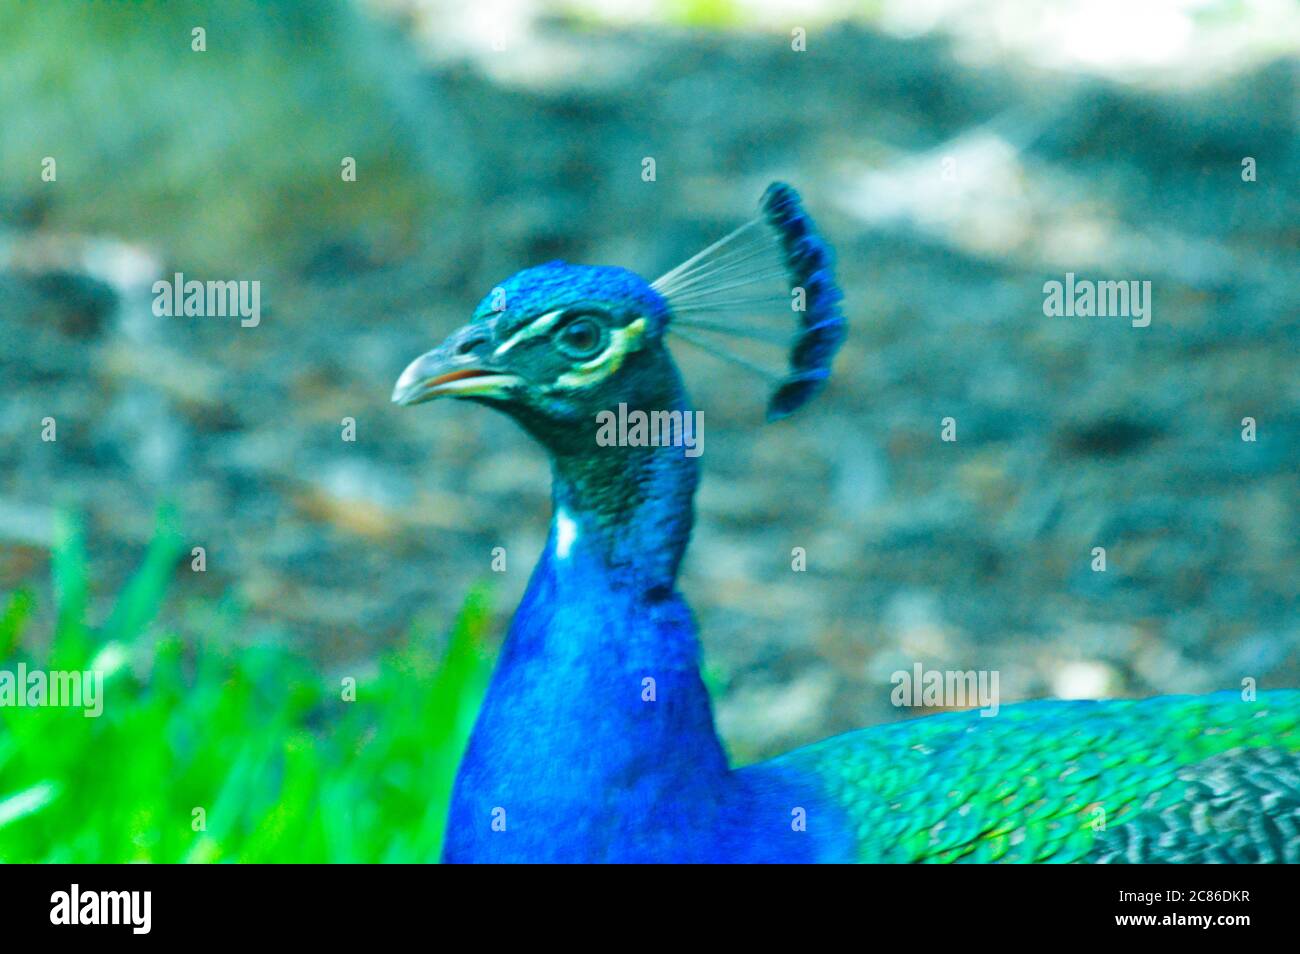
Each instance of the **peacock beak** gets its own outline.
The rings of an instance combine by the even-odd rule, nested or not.
[[[416,405],[443,396],[464,398],[473,397],[504,397],[511,388],[523,382],[518,376],[484,366],[481,359],[472,354],[457,354],[454,340],[448,343],[417,358],[408,365],[397,381],[392,394],[392,401],[402,406]]]

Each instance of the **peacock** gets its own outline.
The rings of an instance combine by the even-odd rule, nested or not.
[[[714,725],[691,612],[675,584],[691,531],[699,460],[674,439],[692,409],[667,343],[669,335],[744,366],[770,384],[767,418],[785,418],[819,393],[847,331],[830,250],[792,187],[776,182],[764,193],[757,216],[652,283],[622,268],[552,262],[518,272],[486,295],[469,323],[404,369],[392,401],[409,406],[447,395],[505,411],[549,453],[554,513],[548,539],[516,612],[454,784],[442,857],[448,862],[1300,862],[1300,689],[1103,701],[1043,701],[1004,706],[992,719],[976,711],[954,711],[851,732],[748,767],[732,768]],[[599,417],[621,406],[660,422],[655,441],[629,431],[618,442],[596,440]],[[753,355],[772,343],[783,350],[777,369]]]

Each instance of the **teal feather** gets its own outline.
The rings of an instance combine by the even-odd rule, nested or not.
[[[995,718],[969,712],[930,716],[846,734],[781,756],[770,765],[818,778],[834,804],[850,817],[858,860],[883,862],[1094,861],[1111,862],[1300,861],[1300,690],[1278,690],[1247,702],[1237,692],[1131,701],[1027,703],[1004,707]]]

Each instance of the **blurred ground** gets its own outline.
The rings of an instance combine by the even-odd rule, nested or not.
[[[1197,70],[1147,64],[1139,76],[1061,68],[1038,55],[970,56],[971,37],[867,23],[810,25],[807,52],[791,52],[789,17],[708,28],[537,17],[487,47],[450,43],[438,23],[467,23],[429,5],[385,2],[366,9],[316,2],[239,6],[199,16],[185,4],[12,7],[1,15],[0,319],[6,412],[0,421],[0,586],[43,585],[55,511],[84,511],[101,593],[114,593],[147,543],[160,500],[176,501],[193,542],[208,549],[207,574],[181,569],[165,622],[202,633],[223,601],[249,610],[243,640],[294,640],[332,665],[367,657],[418,620],[443,631],[500,544],[510,556],[495,593],[501,633],[544,539],[549,506],[546,461],[510,423],[472,405],[394,409],[387,398],[401,367],[463,321],[482,294],[515,269],[557,257],[658,274],[745,219],[771,178],[794,182],[837,246],[852,332],[825,398],[785,425],[760,425],[764,396],[749,379],[684,348],[678,355],[708,427],[697,531],[681,584],[697,613],[724,734],[744,758],[903,714],[888,704],[889,673],[912,666],[1000,670],[1003,702],[1048,695],[1138,695],[1300,682],[1300,620],[1297,616],[1297,398],[1297,60],[1275,38]],[[149,285],[170,274],[262,281],[264,321],[154,318]],[[1070,271],[1097,279],[1151,280],[1153,323],[1043,316],[1043,284]],[[206,22],[209,51],[190,51],[190,28]],[[809,572],[790,572],[791,547],[807,548]],[[339,180],[341,157],[357,157],[357,183]],[[940,419],[957,419],[957,443],[939,441]],[[1107,548],[1108,572],[1090,571],[1092,547]],[[58,181],[40,181],[42,157],[57,157]],[[1244,416],[1259,420],[1259,441],[1240,440]],[[44,416],[58,420],[58,442],[39,440]],[[656,157],[657,182],[640,180],[642,157]],[[341,418],[357,419],[356,443],[340,440]],[[1241,180],[1245,156],[1257,160],[1258,181]]]

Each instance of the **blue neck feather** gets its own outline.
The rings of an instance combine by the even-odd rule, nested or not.
[[[731,772],[714,728],[709,699],[698,670],[698,642],[689,609],[675,589],[676,572],[690,533],[697,463],[676,447],[611,449],[584,458],[554,457],[554,515],[549,539],[513,623],[456,782],[445,852],[448,861],[635,861],[798,860],[813,850],[807,835],[791,831],[791,808],[803,804],[785,782],[761,771]]]

